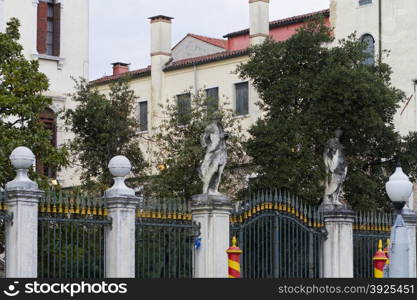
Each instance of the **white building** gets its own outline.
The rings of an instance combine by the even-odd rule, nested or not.
[[[50,86],[47,95],[53,97],[53,103],[50,109],[41,116],[46,124],[52,128],[56,128],[54,142],[58,147],[72,137],[63,131],[61,121],[56,119],[55,114],[62,110],[74,107],[67,94],[73,91],[74,83],[71,77],[83,77],[88,79],[89,53],[89,0],[0,0],[0,30],[4,31],[7,21],[14,16],[21,22],[21,37],[20,42],[24,48],[24,54],[27,59],[39,59],[40,69],[49,79]],[[61,185],[67,186],[77,183],[77,176],[74,176],[75,168],[70,168],[57,174],[57,178]],[[38,172],[54,177],[54,172],[45,168],[38,162],[37,168]]]
[[[402,134],[417,130],[417,108],[416,89],[417,67],[417,1],[411,0],[382,1],[376,0],[329,0],[330,9],[305,15],[297,16],[269,22],[269,0],[250,0],[248,7],[250,11],[249,29],[227,34],[222,38],[212,38],[189,34],[174,46],[170,43],[173,18],[161,15],[150,18],[151,40],[151,65],[142,69],[130,71],[126,63],[114,63],[113,75],[100,78],[90,83],[103,92],[108,91],[109,84],[128,72],[132,77],[130,84],[139,98],[137,117],[145,134],[152,134],[152,128],[157,128],[159,120],[164,117],[157,104],[164,103],[169,99],[177,99],[179,105],[192,105],[189,95],[183,92],[191,87],[193,91],[204,89],[211,95],[219,98],[219,101],[231,102],[231,108],[234,109],[244,128],[248,128],[252,124],[260,117],[261,113],[255,103],[259,100],[256,91],[246,82],[242,82],[234,72],[238,64],[247,61],[247,49],[249,45],[262,42],[268,35],[278,41],[287,39],[313,15],[324,15],[326,25],[334,27],[336,39],[345,38],[356,30],[357,36],[369,41],[369,50],[375,52],[378,57],[379,45],[392,53],[384,60],[393,67],[393,85],[404,91],[408,97],[394,118],[396,127]],[[241,0],[243,5],[247,5],[245,0]]]
[[[379,56],[380,50],[386,50],[390,51],[389,57],[383,57],[383,61],[389,64],[393,70],[392,82],[394,86],[405,92],[407,99],[401,106],[395,118],[395,123],[396,127],[402,134],[406,134],[410,131],[417,131],[417,98],[416,94],[417,76],[417,1],[413,0],[393,0],[389,1],[375,0],[330,0],[330,22],[334,26],[336,39],[344,38],[356,30],[358,36],[370,40],[374,49],[376,56]]]
[[[259,98],[254,88],[246,81],[242,81],[235,72],[237,66],[248,59],[247,50],[250,44],[256,44],[261,42],[269,35],[278,40],[283,40],[294,34],[296,30],[314,15],[323,15],[328,23],[329,11],[327,10],[280,20],[269,22],[269,0],[251,0],[249,5],[250,11],[250,28],[225,35],[224,38],[213,38],[192,34],[187,35],[175,45],[172,44],[171,37],[173,18],[161,15],[150,17],[151,42],[151,65],[142,69],[129,71],[129,64],[117,62],[113,64],[113,75],[100,78],[90,83],[105,93],[109,91],[109,84],[127,73],[132,77],[130,84],[139,98],[137,115],[144,135],[150,135],[154,133],[153,128],[158,128],[159,123],[164,116],[158,104],[166,103],[167,99],[175,100],[185,109],[192,104],[190,93],[195,93],[200,90],[206,90],[208,94],[222,102],[228,102],[230,106],[236,113],[244,128],[248,128],[262,115],[256,104]],[[153,147],[150,142],[146,145],[142,144],[144,153],[148,152]],[[155,158],[150,157],[150,164],[158,163]],[[242,5],[247,5],[246,1],[242,1]]]

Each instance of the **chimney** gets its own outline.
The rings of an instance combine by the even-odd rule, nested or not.
[[[269,33],[269,0],[249,0],[250,18],[250,44],[251,46],[260,44],[264,42],[267,37],[268,39]]]
[[[157,15],[159,16],[150,17],[151,29],[151,56],[162,55],[170,57],[171,55],[171,23],[173,18],[161,15]]]
[[[119,75],[125,73],[129,71],[129,65],[131,64],[119,62],[114,62],[116,63],[112,63],[113,67],[113,75]]]
[[[162,104],[162,100],[163,82],[164,74],[163,70],[168,61],[171,59],[171,23],[173,18],[161,15],[150,17],[151,37],[151,87],[150,110],[150,129],[158,127],[155,123],[156,118],[155,117],[158,113],[159,104]]]

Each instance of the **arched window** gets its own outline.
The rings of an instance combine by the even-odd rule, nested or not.
[[[57,134],[56,115],[54,111],[48,108],[41,113],[40,114],[40,119],[41,123],[43,123],[45,129],[49,130],[50,132],[50,138],[51,144],[55,147],[57,147],[57,138],[56,136]],[[46,176],[50,178],[54,178],[56,175],[56,171],[44,165],[42,161],[38,160],[37,159],[37,163],[36,167],[37,173]]]
[[[361,38],[361,41],[365,43],[366,44],[365,53],[369,54],[368,58],[364,60],[364,62],[363,63],[367,65],[371,65],[375,63],[375,40],[372,35],[368,34],[364,34]]]

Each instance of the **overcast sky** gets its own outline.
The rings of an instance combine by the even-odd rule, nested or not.
[[[150,62],[150,27],[148,17],[163,14],[174,18],[172,26],[172,41],[174,45],[188,33],[204,35],[219,38],[228,33],[249,27],[249,7],[248,0],[91,0],[90,13],[90,79],[95,79],[112,73],[110,63],[118,61],[131,63],[131,70],[148,66]],[[330,0],[270,0],[270,20],[274,20],[328,8]]]

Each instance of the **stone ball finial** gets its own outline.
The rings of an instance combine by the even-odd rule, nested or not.
[[[111,159],[108,165],[108,167],[111,173],[114,177],[123,177],[127,176],[130,172],[132,167],[130,162],[125,156],[119,155],[120,156],[116,156]]]
[[[31,167],[35,161],[35,156],[29,148],[22,146],[19,147],[15,148],[12,152],[9,157],[13,166],[17,169],[27,169]]]

